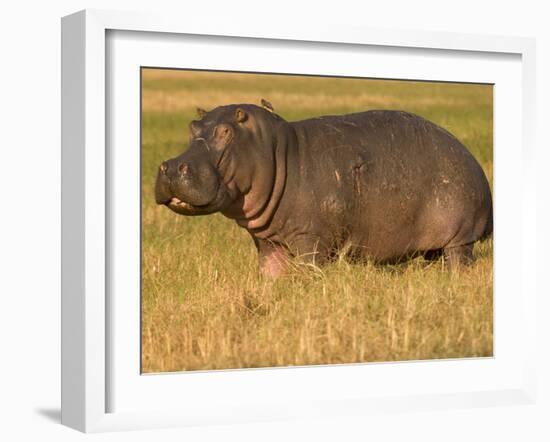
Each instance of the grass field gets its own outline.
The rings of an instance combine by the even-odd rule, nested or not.
[[[428,263],[421,258],[399,265],[350,264],[340,260],[318,270],[298,268],[287,277],[275,281],[263,279],[258,274],[256,250],[247,232],[220,214],[198,217],[183,217],[155,204],[153,190],[157,168],[163,160],[176,156],[187,147],[189,120],[194,119],[196,106],[208,109],[228,103],[258,103],[263,97],[273,104],[277,113],[287,120],[376,109],[400,109],[416,113],[446,128],[461,140],[480,162],[492,184],[492,86],[474,85],[194,72],[145,69],[142,80],[142,372],[151,372],[340,363],[490,356],[493,350],[493,272],[491,239],[475,247],[475,264],[456,273],[445,271],[442,261]]]

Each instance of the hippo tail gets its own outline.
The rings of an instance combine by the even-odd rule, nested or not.
[[[480,238],[481,241],[487,239],[492,236],[493,232],[493,208],[491,204],[490,210],[485,229],[483,233]]]

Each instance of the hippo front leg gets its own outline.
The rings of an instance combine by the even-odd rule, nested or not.
[[[265,276],[275,278],[282,276],[288,271],[290,259],[288,252],[284,247],[278,244],[262,240],[257,240],[256,244],[258,251],[260,273]]]
[[[263,275],[276,278],[286,274],[291,266],[291,260],[299,263],[319,266],[326,262],[328,256],[326,247],[323,247],[319,238],[311,236],[304,236],[296,239],[290,244],[284,246],[280,244],[265,240],[254,238],[257,248],[259,256],[259,263],[260,271]]]

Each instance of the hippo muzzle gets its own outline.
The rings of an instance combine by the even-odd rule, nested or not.
[[[198,143],[193,143],[186,152],[161,164],[158,171],[155,189],[156,204],[165,205],[175,212],[184,215],[200,215],[212,213],[223,209],[227,201],[227,192],[224,184],[216,168],[212,163],[207,151]]]

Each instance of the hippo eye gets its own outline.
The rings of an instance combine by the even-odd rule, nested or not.
[[[219,124],[214,128],[213,135],[213,140],[211,144],[214,147],[219,150],[223,149],[230,144],[233,138],[233,130],[231,126],[227,124]]]

